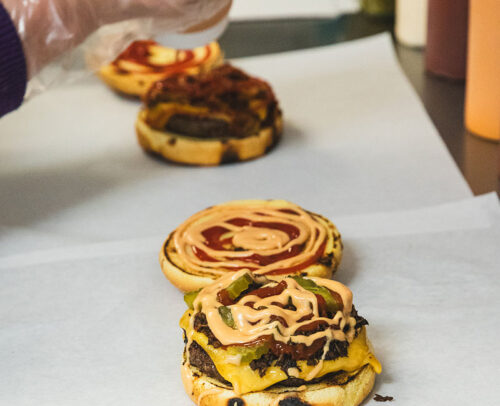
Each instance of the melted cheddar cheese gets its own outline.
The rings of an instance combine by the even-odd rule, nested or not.
[[[259,375],[259,371],[251,369],[249,363],[231,363],[233,357],[224,349],[214,347],[208,344],[208,339],[204,334],[197,332],[190,327],[189,323],[190,311],[184,314],[179,325],[185,330],[188,341],[196,341],[209,355],[221,376],[232,384],[236,393],[244,393],[263,390],[289,377],[280,367],[272,366],[266,369],[264,377]],[[366,336],[365,327],[361,331],[348,347],[348,357],[341,357],[334,360],[325,360],[315,377],[320,377],[332,372],[343,371],[354,374],[366,365],[370,365],[376,373],[380,373],[383,368],[370,349]],[[316,366],[307,365],[307,361],[298,361],[299,372],[296,377],[305,380]]]

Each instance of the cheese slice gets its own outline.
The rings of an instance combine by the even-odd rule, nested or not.
[[[229,362],[232,358],[226,349],[216,348],[208,344],[208,338],[203,334],[195,331],[189,327],[189,312],[186,313],[181,320],[180,326],[186,331],[188,340],[196,341],[209,355],[221,376],[232,384],[235,392],[240,394],[255,391],[259,391],[288,378],[287,374],[279,367],[272,366],[267,369],[264,376],[259,376],[259,371],[251,369],[249,363],[234,364]],[[349,346],[347,356],[325,361],[314,377],[320,377],[332,372],[343,371],[350,373],[355,373],[366,365],[371,365],[376,373],[380,373],[383,368],[370,349],[366,336],[365,327],[361,331]],[[305,379],[317,365],[307,365],[307,360],[296,362],[300,370],[296,378]]]

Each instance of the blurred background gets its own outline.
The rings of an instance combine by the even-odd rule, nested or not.
[[[500,28],[500,2],[495,0],[317,0],[310,2],[294,1],[234,0],[228,27],[220,39],[220,44],[228,58],[260,55],[307,48],[337,43],[365,37],[382,32],[391,32],[395,51],[402,69],[414,88],[451,154],[475,194],[500,190],[499,176],[500,170]]]

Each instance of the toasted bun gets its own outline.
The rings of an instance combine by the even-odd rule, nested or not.
[[[231,389],[223,385],[192,367],[182,367],[183,371],[182,376],[185,389],[187,393],[196,405],[201,406],[261,406],[265,405],[274,406],[357,406],[368,396],[374,384],[376,374],[371,366],[367,365],[346,383],[341,385],[329,383],[327,379],[323,382],[310,385],[306,385],[296,388],[275,388],[262,391],[238,395]]]
[[[198,290],[210,284],[215,280],[212,277],[195,275],[187,272],[178,267],[170,260],[170,256],[168,253],[172,252],[171,238],[173,233],[171,233],[163,245],[159,255],[159,260],[161,268],[164,274],[171,283],[183,292],[189,292]]]
[[[181,262],[176,251],[173,241],[174,230],[165,241],[159,255],[159,259],[162,270],[166,277],[179,289],[184,292],[194,291],[202,288],[213,282],[217,277],[213,275],[202,275],[191,273],[182,267]],[[341,261],[343,247],[339,232],[333,223],[324,217],[314,213],[309,213],[319,219],[329,228],[334,240],[327,244],[323,257],[331,258],[328,266],[325,262],[317,262],[295,273],[311,277],[318,277],[330,279],[337,269]],[[295,206],[291,203],[283,200],[257,201],[258,202],[263,202],[273,207],[287,208]],[[249,200],[227,202],[217,206],[222,207],[226,205],[242,205],[251,204],[256,201]],[[294,273],[278,275],[265,274],[270,279],[275,280],[279,280]]]
[[[212,283],[215,279],[208,276],[200,276],[189,273],[175,265],[170,258],[173,248],[171,241],[171,234],[164,243],[159,255],[159,259],[162,270],[164,274],[171,283],[183,292],[191,292],[202,288]],[[323,265],[319,264],[308,268],[300,273],[312,277],[318,277],[330,279],[337,268],[337,265],[334,270]],[[271,275],[267,278],[275,280],[279,280],[281,278]],[[281,277],[290,276],[288,275],[284,275]]]
[[[130,96],[141,97],[146,94],[148,90],[154,82],[162,79],[166,76],[161,73],[138,73],[140,72],[123,74],[118,71],[115,66],[110,64],[103,67],[98,71],[98,76],[110,87],[119,93]]]
[[[162,46],[151,41],[134,41],[114,62],[102,67],[98,72],[98,76],[109,86],[120,93],[131,96],[138,97],[144,96],[154,82],[164,79],[174,73],[178,73],[180,68],[175,67],[183,64],[182,72],[193,74],[205,72],[221,64],[223,60],[223,54],[217,42],[213,42],[206,46],[196,48],[191,51],[180,51]],[[131,49],[138,46],[146,47],[148,51],[144,57],[144,65],[136,61],[127,59]],[[151,68],[148,62],[153,63],[156,69]]]
[[[140,146],[146,151],[160,156],[170,161],[189,165],[212,166],[226,163],[253,159],[265,154],[278,142],[282,131],[282,121],[281,116],[276,117],[274,125],[261,129],[259,133],[244,138],[212,139],[204,139],[185,136],[166,131],[159,131],[152,128],[145,121],[146,112],[140,111],[136,124],[136,132]]]

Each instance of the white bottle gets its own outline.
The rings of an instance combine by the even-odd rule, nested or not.
[[[411,47],[424,47],[426,43],[427,25],[427,18],[428,0],[396,0],[396,5],[395,16],[396,20],[395,25],[395,33],[397,41],[403,45]]]

